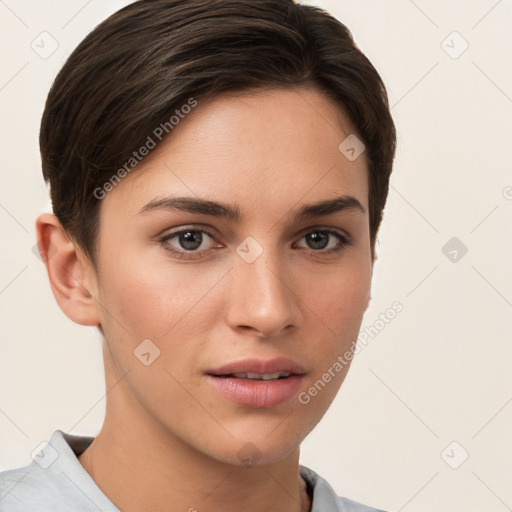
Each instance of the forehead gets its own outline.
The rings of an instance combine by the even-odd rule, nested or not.
[[[125,177],[103,201],[116,211],[134,215],[150,200],[162,195],[193,196],[237,204],[278,216],[279,211],[301,201],[308,202],[343,195],[354,195],[367,210],[368,173],[364,151],[357,159],[350,159],[342,152],[344,140],[355,135],[353,128],[338,106],[315,89],[302,87],[230,94],[223,94],[199,103],[197,107],[179,120],[168,137],[157,143],[149,158],[140,162],[135,170]]]

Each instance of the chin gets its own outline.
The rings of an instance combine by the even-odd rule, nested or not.
[[[194,448],[208,457],[224,464],[241,468],[246,467],[260,467],[277,463],[298,450],[303,438],[298,435],[293,436],[289,433],[281,432],[272,434],[272,429],[265,429],[264,433],[260,430],[251,433],[246,431],[243,435],[238,435],[228,429],[233,437],[226,435],[221,438],[215,437],[203,439],[203,443],[193,443]]]
[[[302,441],[302,437],[292,435],[283,433],[277,434],[271,434],[257,435],[235,441],[235,445],[230,457],[230,464],[241,467],[260,467],[276,463],[289,456],[299,449]]]

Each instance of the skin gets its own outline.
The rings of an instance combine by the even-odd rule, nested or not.
[[[154,154],[106,195],[101,204],[97,269],[69,239],[53,214],[41,214],[36,224],[42,256],[52,247],[57,248],[46,263],[52,290],[64,314],[79,324],[101,326],[107,391],[106,417],[100,433],[78,460],[107,496],[122,511],[299,511],[310,510],[311,504],[298,473],[300,443],[325,414],[346,375],[347,365],[305,406],[296,397],[274,408],[253,408],[237,404],[221,395],[207,381],[204,371],[243,358],[290,358],[305,368],[301,392],[311,387],[351,345],[357,336],[368,303],[373,265],[368,222],[368,170],[364,155],[351,163],[337,147],[353,131],[340,110],[317,90],[306,87],[221,95],[198,105],[155,150]],[[173,194],[239,205],[244,220],[237,222],[200,213],[165,210],[137,213],[151,200]],[[296,220],[292,213],[302,205],[346,195],[355,197],[364,208],[364,213],[354,208],[310,219]],[[187,252],[178,236],[161,242],[163,236],[180,228],[210,229],[197,251],[188,251],[188,260],[164,249]],[[335,254],[328,250],[341,245],[339,239],[329,234],[326,247],[318,249],[307,235],[330,229],[349,236],[351,243]],[[146,338],[159,347],[161,355],[146,367],[132,352]],[[264,251],[252,264],[243,260],[235,250],[250,235]],[[260,457],[254,466],[245,465],[237,453],[248,444]]]

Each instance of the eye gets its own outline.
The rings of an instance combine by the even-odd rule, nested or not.
[[[313,252],[336,253],[342,252],[346,246],[350,245],[350,240],[342,234],[333,230],[324,230],[316,229],[318,230],[311,231],[305,234],[301,239],[306,241],[306,243]]]
[[[174,254],[181,258],[194,257],[194,253],[200,253],[208,250],[214,246],[207,239],[213,239],[213,235],[208,230],[202,229],[186,228],[167,234],[159,240],[165,250]]]
[[[183,228],[170,233],[162,237],[159,241],[164,249],[179,258],[184,259],[189,259],[200,258],[202,254],[215,247],[214,240],[214,235],[209,231],[203,228]],[[312,253],[328,254],[333,253],[340,253],[352,243],[349,238],[341,233],[330,229],[316,229],[303,235],[299,242],[303,240],[308,244],[305,247],[299,243],[295,245],[307,249],[312,249]]]

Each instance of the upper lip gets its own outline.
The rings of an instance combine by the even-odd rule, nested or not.
[[[281,371],[299,375],[306,373],[304,368],[300,365],[289,359],[283,358],[278,358],[266,360],[252,358],[231,362],[217,368],[209,370],[206,373],[210,375],[227,375],[237,373],[245,373],[268,374],[276,373]]]

